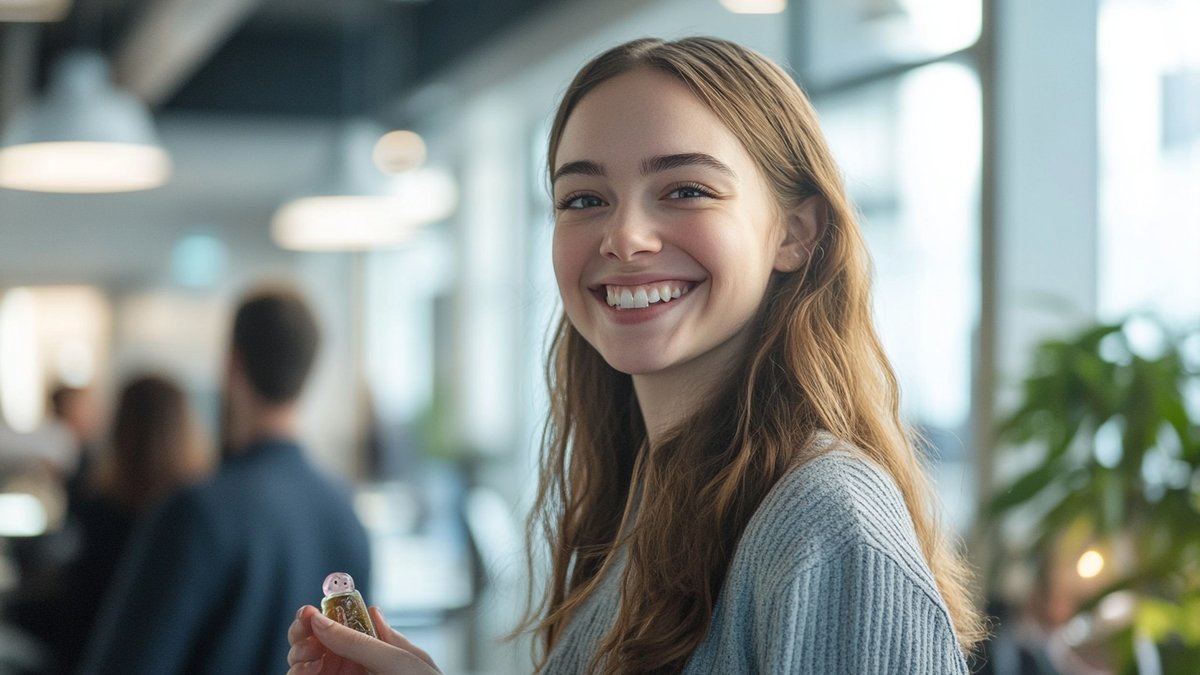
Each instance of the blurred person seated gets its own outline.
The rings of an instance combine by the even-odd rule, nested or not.
[[[1000,598],[993,598],[987,603],[986,612],[992,623],[991,633],[980,646],[976,656],[979,666],[971,671],[978,675],[1063,675],[1055,668],[1044,648],[1049,637],[1014,607]]]
[[[173,673],[236,675],[285,672],[289,647],[286,634],[297,607],[320,597],[322,581],[329,572],[348,572],[362,588],[369,587],[370,558],[367,533],[354,512],[349,491],[315,469],[306,458],[298,442],[298,401],[317,352],[319,330],[310,308],[294,290],[269,287],[248,295],[236,311],[222,385],[222,459],[214,476],[169,498],[137,531],[104,606],[79,672],[169,675]]]
[[[74,467],[67,475],[66,486],[69,507],[81,499],[89,481],[89,477],[96,452],[95,443],[101,432],[101,421],[103,416],[93,390],[85,387],[77,387],[61,384],[54,388],[50,396],[50,410],[52,417],[66,429],[74,441]]]
[[[45,489],[54,493],[47,507],[53,529],[60,525],[67,500],[76,494],[74,483],[81,475],[85,450],[90,447],[100,427],[97,407],[89,389],[60,386],[55,389],[48,401],[50,417],[31,431],[22,433],[9,428],[0,420],[0,479],[6,482],[16,477],[26,482],[45,483]]]
[[[1083,548],[1075,536],[1068,534],[1051,543],[1024,561],[1010,561],[1006,585],[1001,596],[990,599],[987,609],[993,623],[990,638],[980,647],[978,675],[1110,675],[1112,671],[1107,652],[1109,646],[1104,635],[1096,631],[1091,622],[1075,620],[1086,599],[1098,588],[1094,580],[1081,578],[1074,566]]]
[[[78,454],[73,438],[67,427],[56,421],[48,421],[27,432],[19,432],[6,426],[0,420],[0,493],[31,495],[36,500],[44,517],[36,526],[39,531],[29,531],[23,536],[5,541],[6,562],[14,567],[23,588],[39,589],[49,587],[77,550],[75,537],[64,529],[67,522],[68,499],[67,482],[75,470]],[[5,587],[0,589],[7,592],[10,582],[0,582]]]
[[[62,484],[76,469],[78,456],[72,435],[64,425],[52,421],[41,425],[29,432],[19,432],[7,426],[0,419],[0,475],[7,476],[22,474],[33,474]]]
[[[204,477],[213,465],[213,453],[202,442],[187,405],[185,392],[174,382],[162,376],[141,376],[128,381],[121,393],[112,432],[110,452],[104,456],[90,480],[80,487],[70,509],[79,540],[78,555],[58,574],[52,586],[20,594],[7,612],[11,621],[39,639],[53,657],[44,673],[73,672],[82,654],[82,650],[137,519],[182,486]]]

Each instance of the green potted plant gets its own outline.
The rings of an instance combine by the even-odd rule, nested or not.
[[[999,425],[1000,452],[1027,468],[994,494],[987,513],[992,519],[1023,518],[1031,535],[1019,548],[1027,555],[1052,550],[1065,539],[1088,542],[1092,565],[1103,565],[1105,550],[1111,563],[1101,583],[1090,588],[1076,609],[1085,617],[1119,592],[1128,610],[1104,640],[1111,663],[1118,673],[1139,673],[1137,664],[1158,661],[1163,675],[1200,674],[1200,330],[1174,331],[1159,321],[1138,314],[1116,323],[1092,326],[1068,338],[1039,344],[1016,411]]]

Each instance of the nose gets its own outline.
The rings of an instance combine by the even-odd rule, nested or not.
[[[641,255],[655,253],[661,250],[662,243],[654,224],[644,213],[634,207],[622,206],[615,210],[611,220],[606,226],[600,250],[602,256],[621,262],[630,262]]]

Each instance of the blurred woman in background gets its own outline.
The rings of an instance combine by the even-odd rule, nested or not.
[[[203,440],[189,410],[185,393],[175,382],[163,376],[149,375],[130,379],[121,392],[113,424],[110,451],[103,454],[78,503],[73,508],[81,538],[78,556],[70,563],[48,597],[26,597],[13,607],[11,619],[41,639],[53,657],[47,672],[71,672],[76,665],[127,542],[139,518],[179,487],[205,476],[213,465],[214,454]]]

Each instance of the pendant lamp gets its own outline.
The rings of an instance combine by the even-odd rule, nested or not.
[[[275,213],[271,226],[273,239],[281,248],[303,251],[352,251],[399,245],[406,241],[420,225],[445,217],[453,208],[452,204],[434,209],[414,208],[414,196],[418,204],[427,204],[432,200],[445,205],[444,190],[440,185],[425,195],[411,195],[411,190],[397,189],[397,180],[402,187],[415,178],[418,171],[392,178],[383,173],[373,160],[376,155],[376,143],[384,134],[379,126],[365,119],[353,119],[343,123],[320,180],[304,194],[283,204]]]
[[[0,0],[0,22],[28,22],[33,23],[56,22],[62,19],[70,8],[71,4],[70,0]]]
[[[79,50],[66,53],[54,66],[46,93],[42,99],[19,110],[6,130],[0,148],[0,187],[34,191],[72,193],[126,192],[157,187],[165,183],[170,175],[170,157],[158,143],[150,113],[136,98],[113,87],[107,62],[100,53],[90,50]]]

